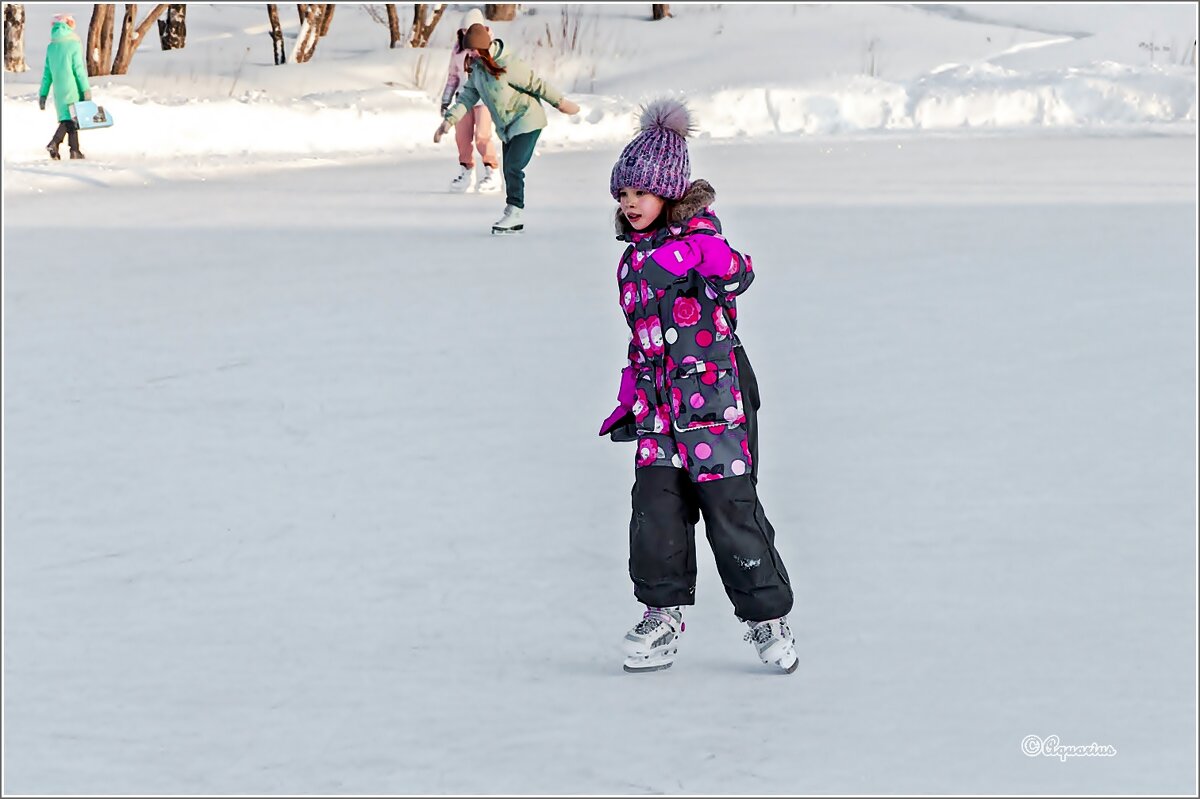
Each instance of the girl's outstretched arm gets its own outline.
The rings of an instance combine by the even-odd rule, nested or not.
[[[738,296],[747,290],[754,276],[751,258],[733,250],[723,237],[711,234],[696,233],[671,242],[657,249],[652,258],[655,263],[667,271],[680,277],[693,269],[710,281],[714,288],[729,296]]]

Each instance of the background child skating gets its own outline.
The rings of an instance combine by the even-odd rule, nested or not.
[[[72,117],[70,107],[81,99],[90,101],[91,95],[83,53],[82,42],[74,30],[75,20],[70,14],[58,14],[51,28],[51,41],[47,48],[42,80],[39,92],[39,107],[44,110],[49,92],[53,89],[59,125],[47,146],[50,157],[56,160],[60,158],[59,148],[65,136],[68,141],[70,156],[73,160],[85,158],[80,148],[78,126]]]
[[[466,192],[474,188],[483,193],[499,191],[501,187],[501,176],[499,172],[499,159],[492,138],[494,131],[491,115],[486,106],[480,100],[454,125],[460,170],[450,185],[451,191]],[[440,112],[444,115],[454,101],[456,93],[466,78],[466,61],[472,51],[465,44],[466,31],[474,24],[483,24],[484,18],[479,8],[472,8],[464,14],[451,51],[448,71],[440,102]],[[476,184],[475,159],[476,150],[484,165],[484,175]]]
[[[476,23],[468,28],[464,37],[465,46],[473,52],[467,63],[467,80],[460,88],[457,102],[446,111],[444,119],[433,136],[436,144],[480,99],[486,105],[496,126],[496,131],[502,142],[502,165],[507,203],[503,215],[492,227],[493,233],[514,233],[523,230],[525,168],[532,158],[537,139],[548,121],[539,101],[544,100],[566,114],[578,114],[579,106],[537,75],[522,61],[507,50],[502,40],[493,39],[487,26]]]
[[[620,303],[633,335],[616,408],[599,433],[636,442],[629,567],[636,598],[648,607],[642,619],[625,637],[626,671],[658,670],[672,665],[683,626],[681,606],[694,604],[696,576],[695,525],[702,515],[719,574],[737,616],[751,626],[746,638],[754,642],[762,659],[791,672],[798,663],[786,617],[794,602],[788,575],[774,544],[774,531],[758,499],[756,473],[758,386],[738,338],[736,297],[748,289],[754,278],[751,260],[729,247],[711,207],[716,192],[705,180],[691,181],[686,137],[694,126],[685,105],[662,99],[643,110],[640,133],[626,147],[611,172],[610,191],[622,203],[617,212],[618,238],[630,243],[617,266]]]

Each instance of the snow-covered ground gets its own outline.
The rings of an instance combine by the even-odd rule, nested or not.
[[[762,495],[796,586],[801,668],[791,677],[771,675],[743,641],[707,555],[679,663],[659,676],[623,675],[616,642],[638,614],[625,571],[632,450],[594,437],[610,406],[626,340],[616,299],[606,180],[613,152],[547,153],[530,168],[530,231],[520,239],[491,238],[496,199],[439,193],[443,159],[148,186],[86,185],[9,202],[5,256],[5,790],[112,793],[1191,792],[1195,771],[1195,151],[1186,138],[1041,138],[696,145],[696,173],[712,179],[731,239],[755,256],[760,280],[742,301],[743,334],[764,388]],[[1027,734],[1117,747],[1114,758],[1028,759],[1019,748]],[[83,220],[79,238],[64,233],[62,220]]]
[[[840,793],[1196,793],[1197,170],[1194,66],[1178,63],[1197,21],[1193,5],[672,6],[677,18],[651,24],[642,6],[570,7],[593,37],[573,55],[535,43],[561,9],[544,5],[503,29],[586,106],[578,123],[556,114],[529,172],[527,234],[497,240],[486,233],[503,200],[445,194],[454,148],[429,144],[449,27],[443,23],[424,85],[408,85],[421,52],[383,50],[387,32],[352,5],[342,5],[312,64],[272,67],[262,6],[192,6],[186,51],[139,50],[130,75],[96,82],[118,125],[83,135],[90,161],[48,163],[41,148],[54,123],[34,102],[37,75],[4,76],[3,793],[49,794]],[[779,676],[756,662],[701,541],[699,592],[675,668],[657,675],[624,675],[617,642],[639,614],[625,570],[632,450],[594,436],[612,401],[627,339],[617,303],[608,176],[637,102],[667,87],[688,92],[708,134],[691,145],[694,174],[712,180],[731,241],[754,256],[759,280],[739,303],[743,337],[763,387],[761,495],[795,586],[800,670]],[[1026,757],[1027,735],[1116,748],[1109,757]],[[50,6],[29,6],[28,59],[39,68]],[[1034,98],[1054,95],[1071,113],[1027,113]]]
[[[495,34],[583,107],[578,117],[553,113],[542,147],[614,146],[627,140],[631,111],[649,97],[667,90],[685,93],[704,121],[703,135],[719,139],[898,131],[1004,131],[1051,128],[1197,133],[1196,5],[1154,4],[881,5],[673,5],[674,18],[650,22],[649,4],[567,5],[532,4],[514,23],[494,22]],[[179,169],[218,156],[227,161],[368,155],[398,157],[416,150],[437,151],[431,141],[454,28],[467,6],[451,6],[427,49],[387,49],[387,31],[356,4],[341,4],[311,63],[274,66],[263,4],[191,5],[188,46],[183,50],[162,52],[155,36],[136,52],[129,75],[96,79],[95,97],[115,116],[115,128],[86,135],[88,154]],[[6,166],[42,163],[54,119],[37,108],[36,98],[50,17],[58,6],[29,6],[26,38],[29,73],[4,75],[3,156]],[[297,15],[286,5],[280,11],[289,38],[298,32]],[[91,6],[71,7],[85,27]]]

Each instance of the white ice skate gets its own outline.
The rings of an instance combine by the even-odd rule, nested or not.
[[[662,608],[648,607],[641,621],[626,634],[621,646],[626,656],[624,671],[633,673],[663,670],[671,666],[677,651],[679,638],[685,627],[680,606]]]
[[[753,642],[763,663],[776,665],[785,672],[790,674],[796,670],[799,661],[795,649],[795,641],[785,617],[759,622],[750,621],[746,622],[750,629],[744,636],[744,640]]]
[[[485,173],[483,178],[479,180],[476,190],[481,193],[492,193],[500,191],[503,186],[502,178],[498,170],[485,165]]]
[[[474,168],[460,165],[460,172],[452,181],[450,185],[450,191],[453,193],[464,193],[469,191],[475,187],[476,176]]]
[[[513,234],[523,231],[522,213],[522,209],[512,205],[506,205],[503,215],[492,227],[492,234]]]

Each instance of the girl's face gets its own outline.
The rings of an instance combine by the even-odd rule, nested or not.
[[[620,208],[632,228],[638,231],[646,230],[660,215],[665,204],[664,199],[650,192],[633,188],[622,188],[619,193]]]

